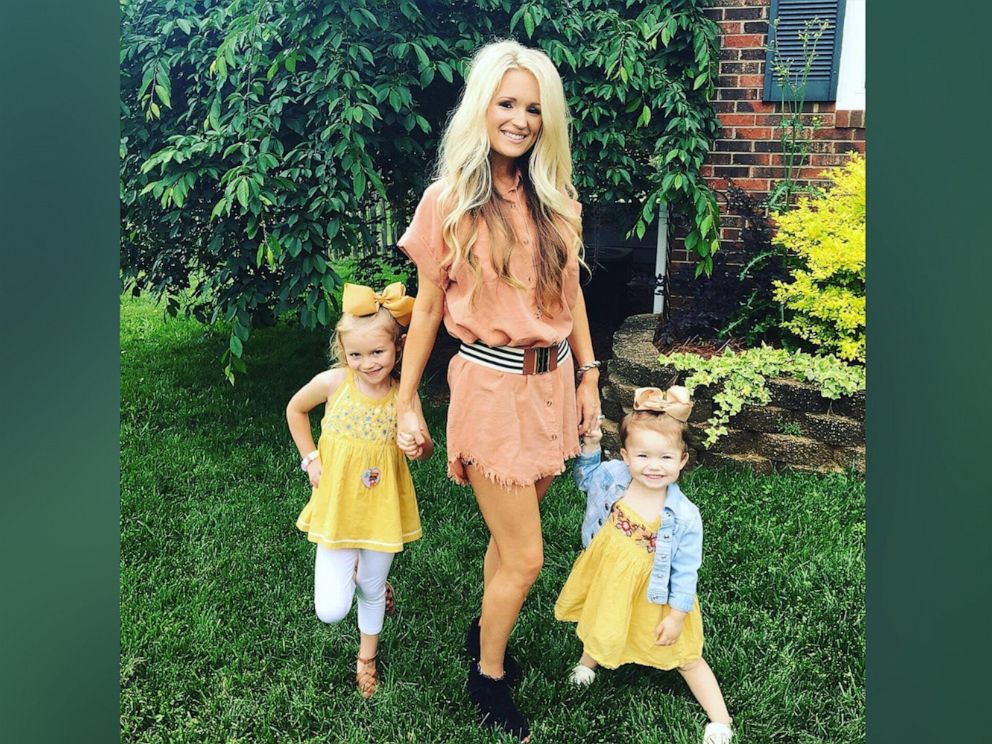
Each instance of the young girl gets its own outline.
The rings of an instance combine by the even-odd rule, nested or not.
[[[633,412],[622,419],[620,431],[622,461],[601,462],[600,429],[587,434],[573,474],[577,484],[588,496],[582,531],[584,550],[577,559],[555,605],[556,619],[577,623],[577,634],[583,643],[583,654],[568,680],[576,685],[589,685],[595,678],[597,665],[612,669],[630,662],[667,670],[677,668],[710,719],[704,731],[704,744],[727,744],[732,740],[731,720],[715,676],[702,656],[703,626],[696,594],[697,573],[701,561],[702,527],[699,510],[682,492],[676,482],[688,459],[682,435],[692,407],[686,388],[674,386],[663,392],[657,388],[639,388],[635,393]]]
[[[422,536],[412,478],[401,452],[412,459],[427,459],[434,449],[428,435],[419,446],[407,438],[397,439],[395,394],[397,385],[395,370],[401,352],[402,329],[409,321],[414,299],[404,295],[404,285],[395,282],[380,295],[366,287],[346,284],[342,302],[343,311],[330,346],[336,366],[316,376],[294,395],[287,406],[287,421],[313,491],[296,524],[316,546],[314,598],[317,617],[325,623],[337,623],[348,614],[358,584],[358,623],[361,637],[356,668],[357,687],[364,698],[373,696],[379,681],[376,660],[386,605],[387,575],[394,556],[405,544]],[[326,403],[318,447],[314,445],[308,412]]]
[[[448,472],[457,483],[470,485],[490,534],[483,565],[481,617],[471,620],[466,635],[467,689],[483,724],[527,740],[530,723],[514,701],[511,688],[522,672],[507,650],[507,643],[526,596],[544,562],[539,504],[554,478],[580,450],[579,435],[593,426],[599,417],[598,373],[579,278],[581,247],[580,207],[573,187],[567,104],[560,75],[545,53],[506,40],[483,46],[472,60],[463,93],[443,135],[435,180],[426,190],[399,245],[418,266],[419,285],[397,400],[400,430],[418,442],[426,425],[414,405],[416,390],[441,322],[462,344],[448,366],[450,401],[447,423]],[[586,370],[576,387],[575,370]]]

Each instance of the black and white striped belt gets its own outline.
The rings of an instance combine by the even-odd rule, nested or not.
[[[477,364],[504,372],[524,375],[541,374],[553,371],[570,356],[570,348],[566,340],[562,340],[559,344],[547,347],[527,348],[504,346],[490,346],[478,341],[471,343],[462,343],[458,351],[459,355]]]

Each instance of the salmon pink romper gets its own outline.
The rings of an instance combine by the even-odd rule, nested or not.
[[[541,478],[563,472],[566,459],[577,456],[579,447],[573,360],[571,355],[555,370],[541,374],[525,375],[495,370],[455,354],[448,366],[450,401],[447,423],[448,474],[456,483],[467,485],[465,463],[474,464],[487,478],[505,487],[532,485]],[[491,346],[544,347],[558,344],[572,333],[572,312],[579,293],[579,264],[576,256],[565,268],[563,283],[565,306],[549,314],[538,311],[535,254],[538,243],[537,228],[528,210],[518,171],[515,186],[503,194],[511,208],[506,210],[517,239],[510,261],[511,273],[526,286],[519,289],[499,279],[490,262],[490,237],[485,223],[480,224],[473,250],[482,274],[482,282],[473,305],[474,275],[464,262],[453,271],[440,265],[450,251],[443,242],[439,197],[443,184],[439,180],[427,188],[411,223],[397,244],[417,266],[420,274],[444,291],[444,321],[447,332],[464,343],[480,341]],[[577,214],[582,206],[573,200]]]

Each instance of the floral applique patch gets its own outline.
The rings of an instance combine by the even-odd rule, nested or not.
[[[616,516],[614,522],[615,526],[627,537],[633,538],[639,546],[645,548],[649,554],[655,552],[656,548],[657,531],[648,530],[646,526],[632,520],[623,512],[619,505],[614,505]]]

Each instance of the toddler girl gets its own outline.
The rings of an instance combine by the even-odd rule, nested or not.
[[[426,459],[433,452],[433,443],[425,433],[422,445],[416,445],[408,438],[397,439],[395,395],[397,384],[395,370],[401,351],[403,325],[409,324],[414,299],[405,295],[404,285],[395,282],[379,294],[367,287],[348,284],[343,291],[342,312],[330,347],[336,366],[316,376],[294,395],[287,406],[288,427],[301,455],[301,465],[314,489],[296,524],[317,545],[314,578],[314,602],[317,616],[325,623],[339,623],[349,612],[358,585],[358,622],[361,638],[356,668],[357,687],[365,699],[373,696],[379,681],[376,663],[378,642],[386,607],[387,575],[395,553],[422,534],[412,479],[403,454],[413,459]],[[326,403],[318,446],[314,445],[308,412]]]
[[[667,670],[677,668],[710,719],[704,731],[704,744],[727,744],[732,740],[731,720],[716,678],[701,654],[703,643],[702,619],[696,595],[697,572],[701,561],[702,527],[699,510],[682,492],[676,482],[688,459],[682,434],[692,406],[685,388],[674,386],[663,393],[659,388],[639,388],[635,393],[633,411],[620,423],[621,461],[602,462],[599,444],[603,434],[598,428],[585,436],[574,474],[578,487],[587,493],[587,505],[581,533],[585,549],[577,559],[555,605],[556,619],[577,623],[576,633],[583,642],[583,654],[568,680],[576,685],[589,685],[595,678],[597,665],[612,669],[629,662]]]

